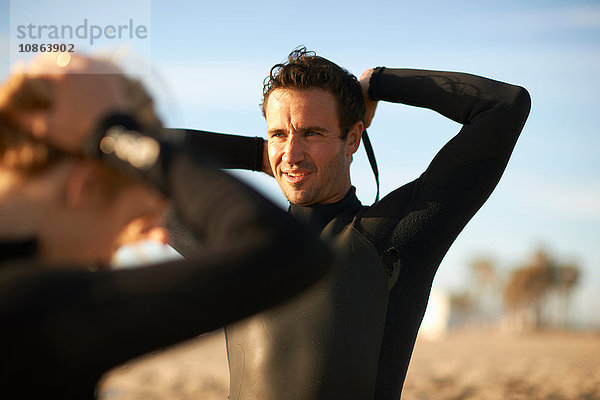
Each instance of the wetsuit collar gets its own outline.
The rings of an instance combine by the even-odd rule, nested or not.
[[[290,205],[289,211],[293,216],[302,221],[321,231],[324,229],[327,224],[337,216],[343,213],[350,212],[355,212],[363,206],[356,196],[355,191],[355,187],[352,186],[351,188],[343,199],[335,203],[325,204],[319,204],[308,206],[300,206],[293,204]]]

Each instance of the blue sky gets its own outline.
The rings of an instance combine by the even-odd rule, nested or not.
[[[359,75],[368,67],[381,66],[465,71],[525,86],[532,95],[532,110],[509,166],[495,193],[459,237],[442,264],[434,285],[439,289],[455,289],[465,286],[468,264],[475,256],[491,256],[504,271],[525,260],[537,246],[544,246],[559,259],[577,261],[584,270],[583,282],[574,302],[573,317],[581,322],[600,322],[600,262],[600,103],[597,98],[600,87],[600,1],[535,1],[473,2],[469,1],[381,2],[239,2],[135,1],[125,8],[118,2],[99,11],[96,4],[62,0],[50,2],[16,1],[19,11],[46,24],[49,9],[60,9],[66,18],[109,18],[113,14],[149,22],[149,39],[135,44],[124,62],[140,72],[155,93],[167,125],[250,135],[264,135],[265,124],[258,107],[263,79],[273,64],[282,61],[292,49],[301,43]],[[459,126],[428,110],[381,103],[369,132],[378,159],[383,194],[415,178],[423,171],[438,149],[458,131]],[[353,164],[353,181],[364,204],[372,202],[376,187],[362,148]],[[11,49],[9,0],[0,0],[0,78],[8,75]],[[255,172],[242,175],[282,206],[286,204],[275,183]]]

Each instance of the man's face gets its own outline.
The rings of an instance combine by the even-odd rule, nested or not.
[[[328,91],[316,88],[301,90],[275,90],[269,95],[266,110],[269,161],[274,175],[287,199],[293,204],[304,206],[316,204],[332,203],[341,200],[351,187],[349,169],[352,154],[356,151],[361,136],[354,133],[362,128],[355,125],[347,139],[343,140],[334,96]]]

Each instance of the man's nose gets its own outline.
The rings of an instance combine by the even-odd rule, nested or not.
[[[304,149],[301,140],[291,135],[289,135],[285,145],[284,153],[282,158],[285,163],[290,164],[296,164],[304,160]]]

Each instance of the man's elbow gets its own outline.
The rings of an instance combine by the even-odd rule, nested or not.
[[[524,124],[529,114],[531,107],[531,98],[529,92],[523,87],[519,86],[515,86],[509,103],[511,107],[511,113],[515,118],[519,120],[521,126]]]

